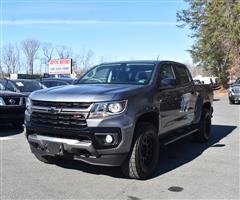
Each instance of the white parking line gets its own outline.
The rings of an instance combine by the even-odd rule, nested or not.
[[[0,141],[10,140],[14,138],[11,137],[0,137]]]

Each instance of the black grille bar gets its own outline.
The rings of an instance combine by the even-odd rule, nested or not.
[[[42,101],[32,100],[32,104],[33,106],[46,107],[50,107],[63,108],[84,109],[88,109],[91,105],[93,103],[79,102],[56,102]]]
[[[83,115],[79,114],[71,114],[65,115],[67,114],[63,114],[57,113],[59,114],[43,113],[33,112],[31,115],[31,123],[35,123],[40,125],[49,126],[59,127],[74,128],[85,128],[87,127],[87,123],[85,118]]]

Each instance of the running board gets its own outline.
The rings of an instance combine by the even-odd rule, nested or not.
[[[198,129],[195,129],[191,131],[186,133],[174,138],[175,139],[172,139],[164,143],[164,146],[166,146],[170,144],[183,138],[189,135],[198,131]]]

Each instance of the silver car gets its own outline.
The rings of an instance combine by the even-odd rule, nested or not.
[[[230,104],[239,103],[240,101],[240,78],[238,79],[237,79],[235,83],[231,84],[230,88],[229,89],[229,94],[228,92],[229,96],[229,102]]]

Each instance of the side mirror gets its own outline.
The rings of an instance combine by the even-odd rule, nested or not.
[[[171,89],[176,87],[177,86],[177,82],[176,79],[172,78],[165,78],[161,80],[161,84],[159,88],[159,89],[163,90],[161,89]]]

